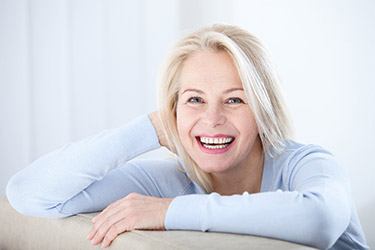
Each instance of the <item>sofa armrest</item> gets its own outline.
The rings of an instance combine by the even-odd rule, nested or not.
[[[12,208],[5,197],[0,197],[0,249],[23,250],[62,249],[100,249],[99,246],[93,246],[86,238],[92,226],[91,219],[97,213],[85,214],[80,214],[62,219],[53,219],[39,218],[21,215]],[[125,249],[150,249],[154,250],[163,249],[237,249],[296,249],[314,249],[309,247],[296,244],[284,241],[247,235],[210,232],[186,231],[179,230],[169,231],[135,230],[120,235],[113,241],[109,248],[114,250]]]

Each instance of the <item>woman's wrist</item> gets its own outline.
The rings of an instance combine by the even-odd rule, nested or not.
[[[151,113],[150,112],[149,117],[150,119],[154,128],[155,128],[159,142],[160,145],[166,147],[168,146],[164,131],[162,127],[162,126],[158,111],[155,111]]]

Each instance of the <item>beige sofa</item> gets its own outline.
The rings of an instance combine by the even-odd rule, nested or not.
[[[91,229],[91,224],[90,219],[96,214],[81,214],[67,218],[61,219],[49,219],[24,216],[16,212],[9,204],[5,197],[0,197],[0,250],[26,250],[33,249],[37,250],[50,249],[75,249],[79,250],[92,249],[100,249],[99,247],[95,247],[85,238]],[[314,249],[312,248],[278,240],[246,235],[207,232],[187,231],[158,231],[136,230],[122,234],[115,239],[109,249],[150,249],[154,250],[163,249],[258,249],[276,249],[280,250],[285,249]]]

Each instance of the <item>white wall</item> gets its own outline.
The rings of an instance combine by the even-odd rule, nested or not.
[[[373,46],[375,42],[375,3],[369,0],[354,1],[260,0],[247,1],[205,0],[124,1],[74,0],[47,1],[37,0],[0,0],[0,174],[0,193],[4,191],[5,184],[11,175],[39,156],[69,141],[78,139],[106,128],[119,126],[137,115],[154,110],[156,101],[156,72],[166,53],[177,37],[203,25],[215,22],[228,22],[242,26],[261,38],[270,50],[275,65],[278,70],[289,108],[294,119],[297,141],[320,144],[332,151],[338,160],[349,173],[352,183],[353,196],[370,246],[375,247],[375,217],[371,214],[375,209],[375,194],[369,186],[375,175],[371,156],[375,134],[372,130],[375,126],[373,73],[375,53]]]
[[[375,138],[375,95],[374,78],[375,38],[375,1],[307,1],[289,0],[287,1],[267,1],[267,5],[253,1],[244,6],[244,2],[236,2],[234,10],[235,14],[235,21],[255,33],[264,40],[271,52],[281,78],[287,102],[294,120],[296,132],[296,139],[302,142],[320,144],[334,153],[337,159],[349,174],[352,185],[352,192],[366,235],[371,246],[375,248],[375,195],[372,184],[375,176],[372,160]]]

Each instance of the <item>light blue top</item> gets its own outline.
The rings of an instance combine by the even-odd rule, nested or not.
[[[247,193],[223,196],[215,192],[208,194],[186,175],[180,160],[171,158],[154,160],[138,159],[130,160],[143,153],[160,147],[156,133],[147,115],[143,115],[123,127],[105,131],[77,142],[71,143],[43,156],[13,176],[8,183],[6,193],[11,205],[22,214],[45,217],[66,217],[79,213],[100,211],[113,202],[132,192],[159,197],[175,197],[167,210],[165,225],[166,230],[174,229],[241,233],[276,238],[312,246],[322,249],[368,249],[364,235],[350,193],[349,183],[343,170],[335,161],[330,153],[316,145],[304,145],[291,141],[287,141],[287,147],[281,154],[273,158],[266,154],[260,193],[251,194]]]

